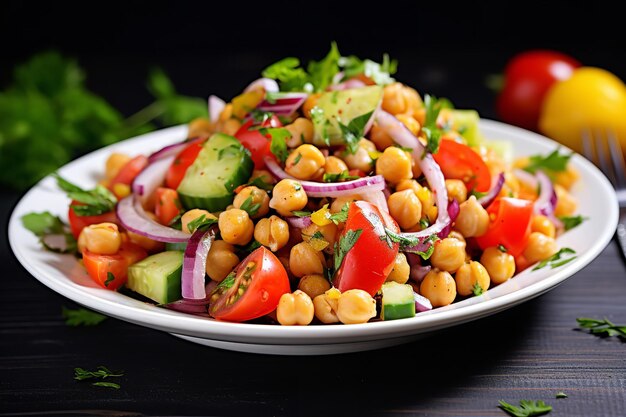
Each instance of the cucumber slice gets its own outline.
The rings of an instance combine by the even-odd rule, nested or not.
[[[326,92],[321,95],[312,113],[312,119],[314,126],[314,135],[313,144],[320,146],[334,146],[344,144],[343,136],[339,126],[339,122],[347,126],[352,119],[376,110],[381,102],[383,95],[383,87],[375,85],[365,87],[335,91]]]
[[[407,284],[402,284],[391,281],[383,284],[382,289],[382,307],[381,318],[384,320],[390,320],[414,317],[416,313],[415,306],[415,302],[413,294],[413,290],[411,286]]]
[[[126,285],[128,288],[160,304],[166,304],[181,299],[181,279],[183,260],[183,252],[179,251],[165,251],[150,256],[132,265],[128,269],[128,279]]]
[[[254,164],[248,152],[236,138],[222,134],[214,134],[204,145],[193,164],[188,168],[183,179],[177,189],[180,201],[186,209],[202,208],[212,212],[224,210],[234,199],[233,191],[238,186],[246,183],[251,176]]]
[[[479,122],[480,118],[478,112],[474,110],[467,110],[452,109],[448,110],[451,116],[452,127],[466,139],[468,145],[472,147],[478,146],[482,144],[484,140],[484,138],[479,128]]]

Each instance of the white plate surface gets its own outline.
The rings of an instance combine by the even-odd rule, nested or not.
[[[503,284],[492,288],[484,294],[445,307],[422,313],[411,319],[353,325],[321,325],[298,327],[227,323],[166,310],[96,286],[73,256],[55,254],[42,250],[35,236],[21,226],[20,217],[26,213],[47,210],[65,220],[69,201],[50,176],[45,178],[25,194],[16,206],[9,222],[9,242],[18,260],[37,279],[56,292],[82,305],[110,316],[140,325],[168,332],[193,342],[222,349],[269,354],[330,354],[375,349],[414,340],[435,331],[496,313],[540,295],[558,285],[590,263],[605,247],[612,238],[617,224],[618,208],[616,196],[609,182],[595,166],[576,153],[570,160],[582,175],[572,192],[579,202],[579,213],[589,219],[557,240],[560,246],[573,248],[578,254],[575,260],[557,269],[544,268],[535,272],[530,268]],[[168,144],[180,141],[186,136],[186,126],[177,126],[127,140],[91,153],[68,164],[59,170],[62,176],[86,188],[93,187],[103,171],[106,158],[114,150],[132,155],[147,154]],[[481,130],[488,139],[512,141],[516,156],[549,153],[558,147],[557,143],[544,137],[519,128],[488,120],[481,120]]]

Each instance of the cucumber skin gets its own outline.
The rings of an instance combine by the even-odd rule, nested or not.
[[[137,263],[130,266],[128,272],[128,279],[126,287],[160,304],[165,304],[182,299],[182,289],[181,284],[183,260],[184,253],[180,251],[167,251],[152,255]],[[164,280],[166,289],[163,298],[156,297],[152,288],[145,289],[141,288],[144,283],[143,277],[146,269],[143,265],[147,263],[154,262],[155,257],[163,256],[168,252],[176,252],[180,254],[180,265],[161,280]],[[131,284],[137,279],[138,287]]]
[[[207,197],[191,196],[178,191],[179,200],[185,209],[191,209],[198,208],[205,209],[210,212],[215,212],[224,210],[228,205],[232,204],[235,195],[231,193],[231,194],[219,197]],[[240,185],[247,182],[247,177],[246,180],[242,181]]]
[[[415,304],[414,302],[405,304],[401,304],[383,305],[382,309],[381,318],[386,321],[391,320],[406,318],[414,317],[416,315]]]

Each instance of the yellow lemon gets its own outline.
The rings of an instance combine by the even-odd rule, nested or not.
[[[539,121],[539,131],[545,135],[580,153],[583,149],[582,138],[584,131],[596,132],[605,131],[611,129],[620,140],[623,149],[626,149],[626,85],[620,79],[610,72],[600,68],[590,67],[582,67],[575,70],[570,78],[556,83],[552,86],[545,96]]]

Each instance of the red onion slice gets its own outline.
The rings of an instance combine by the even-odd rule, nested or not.
[[[165,308],[184,313],[197,315],[202,316],[210,317],[208,313],[208,306],[209,302],[208,298],[203,299],[199,300],[188,299],[182,298],[184,299],[179,300],[163,305]]]
[[[138,196],[141,202],[143,203],[155,192],[157,188],[163,184],[166,175],[169,168],[172,164],[176,156],[172,155],[153,161],[139,173],[132,183],[132,190],[134,194]]]
[[[131,195],[119,201],[116,207],[116,214],[122,226],[132,232],[149,238],[156,241],[173,243],[188,242],[190,235],[181,231],[162,225],[148,217],[139,199],[133,195]]]
[[[218,97],[214,95],[210,95],[208,99],[208,109],[209,119],[212,124],[218,121],[219,117],[226,105],[225,101]]]
[[[422,312],[430,310],[432,310],[432,305],[430,301],[425,297],[421,295],[414,292],[414,296],[416,312]]]
[[[262,111],[274,113],[278,115],[289,116],[293,114],[304,103],[308,96],[308,93],[293,92],[295,93],[283,93],[273,94],[273,99],[271,103],[267,100],[263,100],[256,108]]]
[[[494,178],[492,186],[490,190],[486,195],[482,197],[477,200],[485,209],[490,205],[500,192],[505,182],[505,174],[502,172]]]
[[[279,87],[276,81],[272,79],[266,78],[259,78],[251,83],[244,89],[244,93],[258,89],[259,87],[263,88],[265,92],[275,93],[279,92]]]
[[[536,177],[532,174],[524,170],[520,169],[516,169],[513,171],[515,176],[523,183],[528,187],[536,190],[538,186],[538,181]]]
[[[384,212],[389,213],[389,210],[387,200],[385,196],[384,190],[376,191],[368,193],[361,194],[361,198],[365,201],[369,202],[379,208],[379,210],[386,211]]]
[[[300,229],[303,229],[311,225],[312,223],[310,216],[299,217],[295,216],[289,216],[291,217],[286,217],[285,219],[292,227]]]
[[[206,230],[196,230],[191,236],[184,253],[181,282],[183,298],[194,300],[204,300],[206,296],[205,281],[207,256],[216,234],[216,227],[214,226]]]
[[[423,280],[426,275],[431,269],[431,265],[421,265],[421,257],[418,255],[413,253],[405,252],[405,255],[410,266],[410,272],[409,279],[419,284]]]
[[[385,188],[385,181],[383,175],[378,175],[360,178],[352,181],[329,183],[322,183],[310,181],[301,181],[286,173],[273,158],[265,157],[264,159],[267,168],[273,176],[279,179],[292,179],[300,182],[308,197],[328,197],[333,198],[357,194],[361,195],[372,192],[381,191]]]
[[[455,221],[458,216],[460,211],[460,207],[458,201],[454,198],[448,205],[448,214],[450,218],[450,223],[443,228],[438,234],[439,239],[443,239],[447,237],[452,229],[453,222]]]
[[[436,222],[427,228],[419,232],[408,234],[414,237],[426,237],[441,232],[451,221],[447,210],[448,202],[447,191],[445,185],[445,178],[439,166],[430,153],[426,152],[425,148],[416,136],[414,136],[397,118],[381,109],[376,112],[376,119],[379,126],[388,133],[398,145],[412,149],[412,155],[414,159],[419,165],[431,189],[434,193],[436,198],[436,204],[438,208],[438,216]]]
[[[204,138],[199,137],[195,138],[181,142],[169,145],[151,154],[148,158],[148,162],[151,163],[157,160],[177,154],[190,144],[200,142],[204,140]]]

